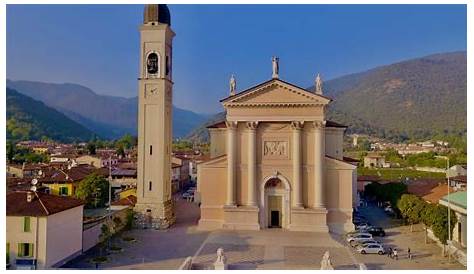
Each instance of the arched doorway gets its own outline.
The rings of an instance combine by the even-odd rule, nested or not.
[[[263,228],[288,228],[290,221],[290,207],[289,209],[290,201],[290,190],[288,181],[282,175],[276,175],[265,178],[261,186],[261,204],[260,226]]]

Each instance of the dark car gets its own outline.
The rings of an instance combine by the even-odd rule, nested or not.
[[[379,236],[384,237],[385,235],[385,230],[384,232],[383,228],[379,227],[372,227],[368,229],[367,228],[367,232],[371,234],[373,236]]]

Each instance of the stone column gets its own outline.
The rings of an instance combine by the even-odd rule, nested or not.
[[[247,122],[248,134],[248,158],[247,162],[248,170],[248,199],[247,206],[257,206],[256,199],[256,188],[257,184],[256,177],[256,167],[257,169],[256,161],[256,130],[258,126],[258,122]]]
[[[304,125],[304,121],[292,121],[291,125],[293,133],[292,151],[293,169],[293,207],[303,207],[302,196],[302,164],[301,141],[301,132]]]
[[[227,131],[227,160],[228,164],[227,171],[227,190],[226,205],[231,206],[236,206],[235,197],[235,172],[236,142],[236,138],[237,122],[231,121],[226,121]]]
[[[324,181],[324,177],[325,143],[325,131],[324,129],[325,125],[325,121],[316,121],[313,123],[314,127],[314,184],[314,208],[324,208],[325,206],[324,196],[325,192]]]

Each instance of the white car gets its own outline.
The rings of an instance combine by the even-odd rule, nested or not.
[[[354,242],[359,242],[364,240],[373,239],[372,235],[368,233],[364,233],[362,232],[360,233],[356,233],[352,235],[348,235],[347,239],[346,239],[348,243],[352,244]]]
[[[362,254],[377,254],[382,255],[385,253],[382,245],[377,243],[371,243],[367,244],[364,244],[366,245],[356,247],[357,252],[358,252]]]
[[[193,197],[194,195],[190,193],[186,192],[182,194],[182,198],[185,199],[189,199]]]
[[[368,244],[381,244],[380,242],[374,239],[366,239],[368,240],[364,240],[355,242],[355,243],[354,247],[367,245]]]
[[[365,231],[371,228],[372,226],[366,223],[359,225],[356,226],[356,230],[363,230]]]

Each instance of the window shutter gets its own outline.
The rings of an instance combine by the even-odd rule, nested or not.
[[[24,253],[23,255],[23,245],[22,243],[18,243],[18,249],[17,254],[18,252],[19,257],[23,257]]]
[[[29,244],[28,257],[33,257],[34,253],[33,255],[34,245],[34,244]]]
[[[25,217],[24,218],[24,223],[23,232],[30,232],[30,218],[31,217],[27,216]]]

